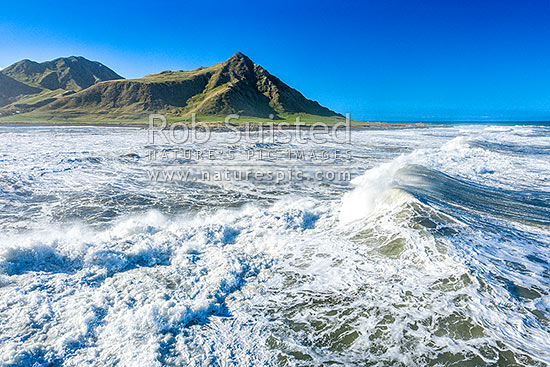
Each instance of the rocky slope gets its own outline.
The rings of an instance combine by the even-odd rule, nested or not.
[[[275,119],[288,114],[306,114],[320,116],[339,116],[338,114],[305,97],[298,91],[290,87],[255,63],[242,53],[237,53],[226,61],[209,67],[203,67],[190,71],[167,71],[137,79],[115,80],[96,84],[75,94],[60,99],[41,108],[40,113],[49,113],[68,118],[91,115],[95,118],[127,119],[144,117],[151,113],[161,113],[171,116],[186,117],[193,113],[203,116],[221,116],[233,113],[254,117],[267,118],[271,115]]]
[[[0,71],[0,102],[1,112],[7,113],[15,111],[30,111],[43,106],[65,96],[87,88],[99,82],[116,79],[122,79],[122,77],[101,63],[88,60],[82,57],[73,57],[62,58],[40,63],[29,60],[22,60],[5,68]]]
[[[340,117],[340,115],[305,97],[241,53],[237,53],[224,62],[190,71],[166,71],[136,79],[124,79],[102,64],[79,57],[62,58],[42,63],[24,60],[3,69],[0,74],[0,108],[0,114],[59,120],[68,120],[72,119],[92,121],[115,120],[134,120],[145,119],[150,113],[160,113],[172,118],[189,117],[193,114],[218,119],[229,114],[236,114],[249,117],[283,119],[297,114],[327,117]]]

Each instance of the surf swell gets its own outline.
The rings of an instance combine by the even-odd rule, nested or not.
[[[120,129],[110,135],[98,129],[44,129],[38,133],[54,138],[51,148],[36,146],[36,156],[29,158],[19,149],[33,144],[33,135],[27,129],[0,131],[0,139],[7,147],[0,160],[1,205],[0,274],[0,365],[200,366],[207,365],[371,365],[375,366],[544,365],[549,363],[550,280],[548,248],[550,244],[550,175],[547,163],[550,131],[542,127],[506,127],[504,131],[489,126],[357,133],[352,148],[357,175],[350,188],[324,182],[284,183],[280,185],[179,183],[150,186],[136,175],[146,168],[146,155],[134,129]],[[212,144],[224,144],[221,133]]]

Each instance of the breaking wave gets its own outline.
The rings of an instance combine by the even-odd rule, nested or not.
[[[325,183],[284,183],[277,185],[179,183],[152,187],[140,178],[147,163],[138,130],[83,128],[1,129],[0,138],[7,148],[0,158],[0,203],[3,209],[0,247],[0,365],[12,366],[89,365],[152,366],[361,365],[424,366],[479,365],[526,366],[550,364],[550,256],[550,168],[547,163],[550,133],[545,127],[463,127],[356,132],[352,148],[356,177],[349,186]],[[33,141],[37,133],[53,140],[46,148]],[[32,158],[22,149],[36,145]],[[223,144],[223,132],[211,144]]]

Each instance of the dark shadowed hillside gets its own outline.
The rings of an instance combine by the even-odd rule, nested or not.
[[[0,72],[0,106],[8,104],[16,100],[17,97],[22,96],[35,94],[41,92],[41,89],[27,85],[5,75]]]

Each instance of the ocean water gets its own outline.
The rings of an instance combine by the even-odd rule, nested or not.
[[[215,132],[208,143],[190,147],[236,153],[232,160],[220,157],[208,161],[185,155],[166,160],[151,160],[150,150],[182,151],[183,147],[167,144],[151,147],[144,129],[133,128],[65,127],[2,127],[0,131],[0,366],[493,366],[544,366],[550,363],[550,126],[461,125],[418,129],[352,131],[352,145],[324,144],[227,144],[227,133]],[[251,168],[257,171],[292,167],[306,171],[306,180],[287,178],[274,182],[258,180],[151,180],[151,169],[164,170],[171,167],[200,167],[211,172],[223,167],[235,172]],[[350,155],[321,161],[300,161],[280,152],[285,149],[347,151]],[[312,179],[309,173],[337,170],[349,172],[353,180]],[[276,152],[272,158],[247,155],[259,150]]]

